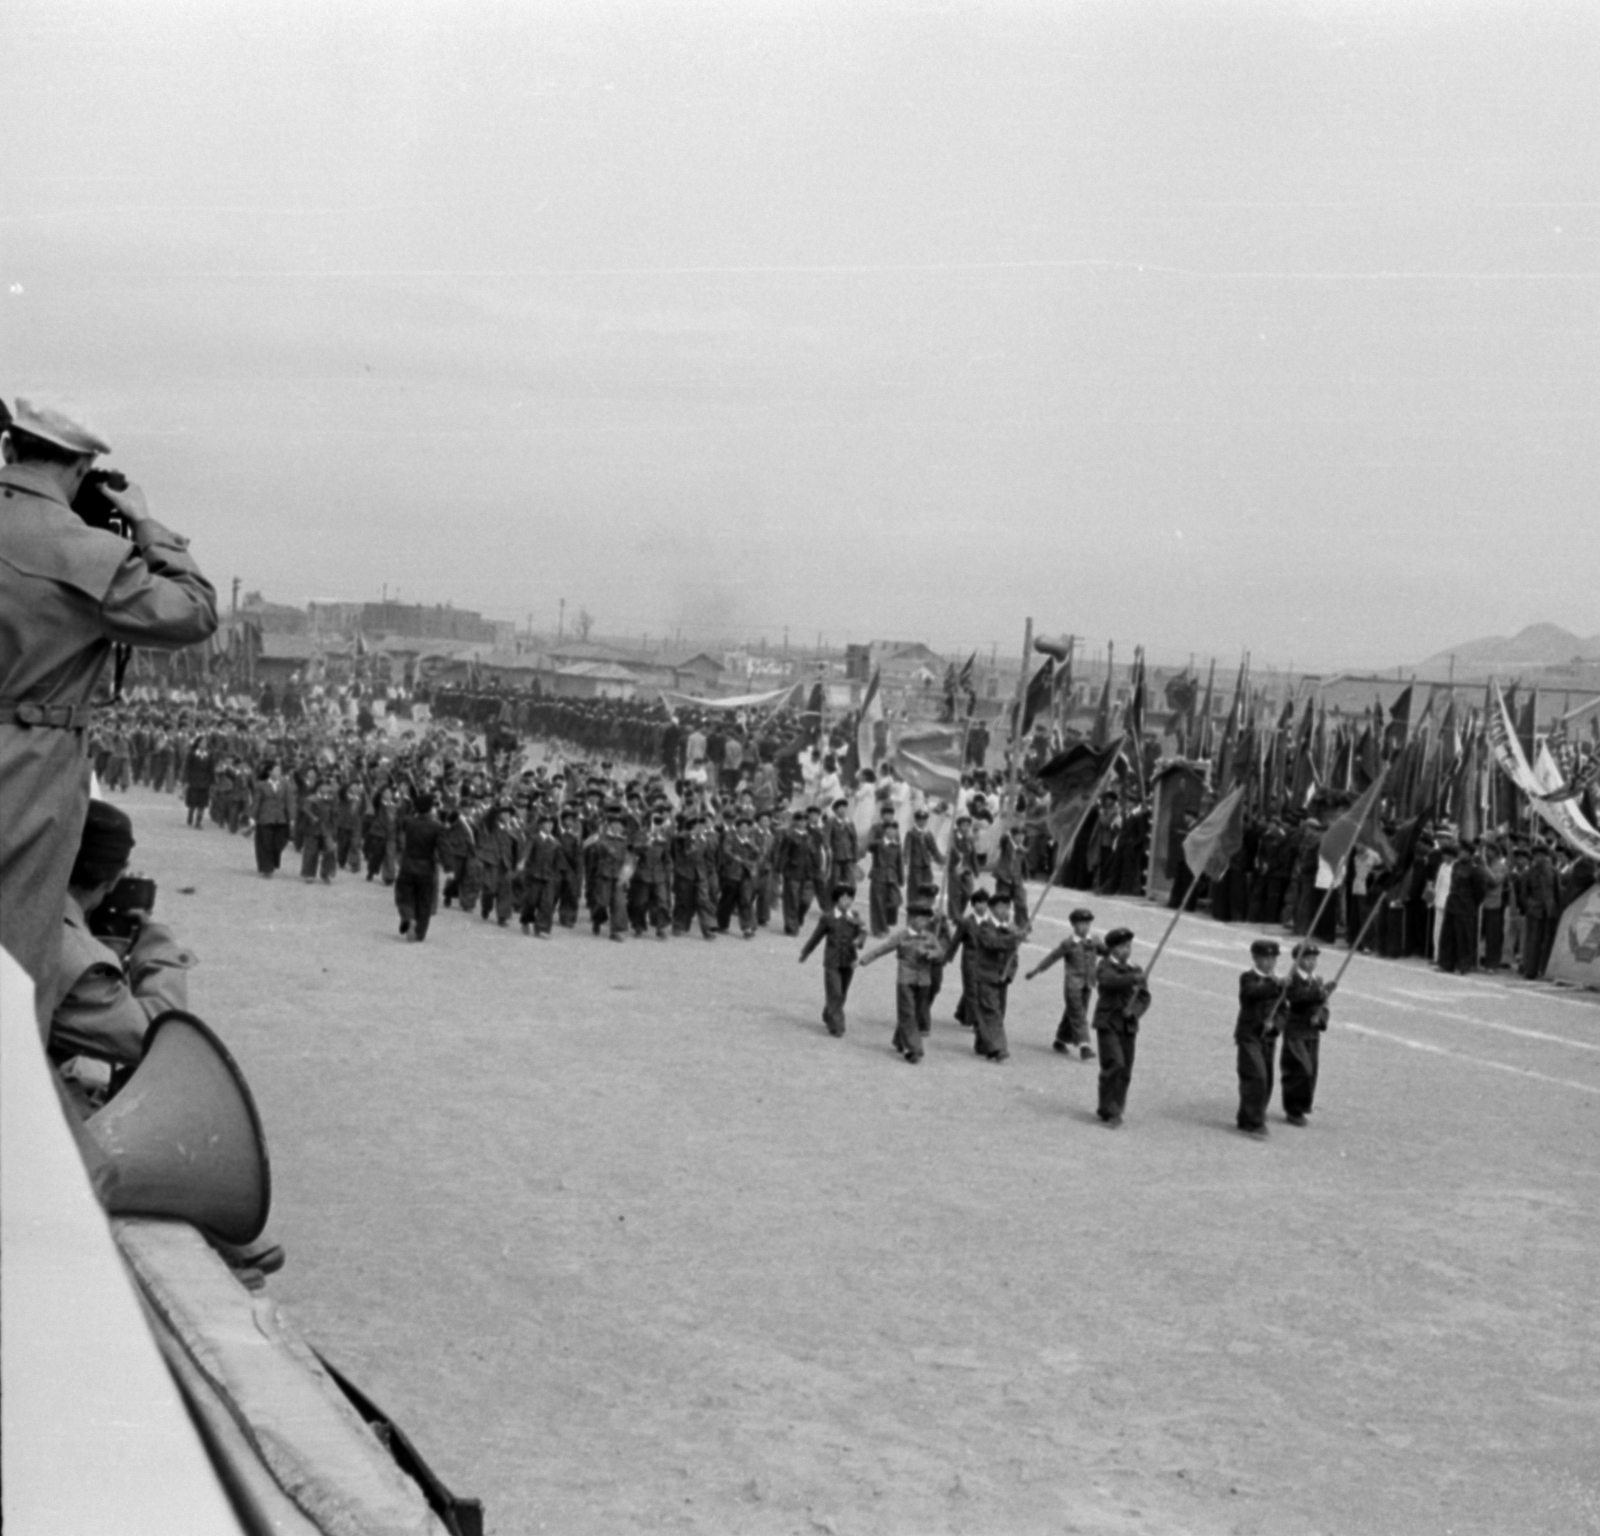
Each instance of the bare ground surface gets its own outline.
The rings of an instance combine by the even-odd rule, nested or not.
[[[248,840],[185,830],[180,801],[132,792],[140,866],[161,881],[161,911],[201,955],[191,1002],[230,1041],[258,1096],[274,1155],[274,1230],[291,1257],[270,1288],[306,1335],[398,1418],[453,1487],[485,1498],[491,1532],[1010,1533],[1576,1533],[1600,1528],[1600,998],[1361,958],[1340,990],[1313,1125],[1256,1144],[1233,1131],[1232,1001],[1252,931],[1186,918],[1158,973],[1123,1131],[1094,1121],[1094,1069],[1050,1054],[1060,972],[1012,988],[1010,1064],[979,1063],[941,996],[927,1060],[910,1069],[892,1053],[893,962],[859,973],[844,1041],[822,1032],[820,956],[801,968],[785,938],[602,942],[581,929],[542,943],[445,910],[424,947],[400,943],[389,892],[345,874],[330,888],[256,877]],[[1094,899],[1102,928],[1122,920],[1153,941],[1166,917],[1141,903]],[[1054,943],[1072,899],[1054,895],[1038,935]]]

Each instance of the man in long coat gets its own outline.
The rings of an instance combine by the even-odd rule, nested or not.
[[[105,492],[131,529],[129,539],[85,524],[70,507],[97,455],[109,451],[106,443],[69,414],[19,399],[0,448],[5,464],[0,470],[0,940],[38,984],[53,978],[61,944],[63,903],[88,806],[87,737],[94,691],[114,643],[175,649],[208,638],[217,628],[216,594],[187,553],[186,542],[150,516],[139,488]]]

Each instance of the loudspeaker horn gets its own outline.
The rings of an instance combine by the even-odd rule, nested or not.
[[[1071,640],[1053,640],[1043,637],[1034,639],[1034,651],[1050,656],[1059,663],[1065,662],[1071,652]]]
[[[233,1245],[250,1244],[265,1229],[271,1201],[270,1166],[258,1111],[240,1069],[215,1033],[199,1019],[178,1009],[158,1015],[147,1032],[143,1059],[122,1090],[84,1126],[111,1166],[105,1205],[110,1214],[183,1219]]]

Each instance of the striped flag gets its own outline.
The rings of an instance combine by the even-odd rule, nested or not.
[[[960,789],[963,730],[946,726],[923,726],[906,732],[895,743],[893,761],[896,772],[905,782],[930,797],[955,801]]]

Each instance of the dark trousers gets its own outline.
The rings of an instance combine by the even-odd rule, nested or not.
[[[604,927],[608,927],[610,935],[621,937],[628,927],[624,889],[619,881],[613,878],[609,880],[596,879],[589,892],[589,912],[592,930],[597,936]]]
[[[816,893],[813,883],[809,880],[786,877],[783,882],[782,902],[784,933],[791,936],[798,935],[803,924]]]
[[[882,937],[892,931],[898,923],[901,893],[899,886],[888,882],[872,881],[869,886],[869,917],[872,936]]]
[[[1553,945],[1555,933],[1555,919],[1529,915],[1526,921],[1523,961],[1521,974],[1528,979],[1536,979],[1543,976]]]
[[[308,837],[302,847],[301,873],[302,879],[311,880],[320,875],[325,882],[331,882],[337,866],[337,855],[335,842],[320,835]]]
[[[715,933],[716,929],[716,906],[710,879],[691,873],[675,877],[675,898],[672,929],[680,934],[689,934],[698,915],[700,930],[703,935]]]
[[[831,1035],[842,1036],[845,1032],[845,1004],[854,972],[854,965],[847,968],[824,967],[825,1001],[823,1019]]]
[[[922,1037],[930,1033],[930,988],[925,984],[897,983],[896,1002],[897,1025],[893,1042],[896,1047],[912,1060],[920,1059],[923,1053]]]
[[[635,879],[629,891],[629,920],[635,934],[642,936],[652,926],[658,934],[665,935],[671,923],[671,888],[663,881],[643,881]]]
[[[737,912],[742,933],[753,933],[756,925],[754,904],[755,888],[754,878],[747,875],[736,877],[730,873],[724,876],[717,912],[717,929],[722,932],[728,932],[735,911]]]
[[[479,900],[481,916],[486,920],[493,911],[498,923],[503,926],[507,924],[516,906],[513,871],[496,866],[482,870],[482,883]]]
[[[533,926],[538,932],[547,934],[552,931],[556,890],[554,879],[525,877],[520,916],[520,922],[525,926]]]
[[[1504,907],[1483,908],[1481,914],[1483,949],[1483,963],[1487,969],[1500,969],[1504,958],[1505,918]]]
[[[289,828],[285,823],[258,824],[254,834],[255,849],[258,871],[264,874],[273,873],[280,867],[282,854],[289,841]]]
[[[556,880],[556,905],[562,927],[575,927],[581,894],[580,882],[570,874],[564,873]]]
[[[361,865],[357,849],[357,837],[354,829],[347,826],[340,826],[336,834],[336,861],[339,867],[357,871]]]
[[[1005,1025],[1006,985],[980,976],[974,976],[968,1009],[969,1016],[974,1028],[974,1049],[977,1054],[989,1058],[1009,1054]]]
[[[1136,1054],[1136,1036],[1107,1029],[1096,1029],[1100,1066],[1098,1084],[1098,1116],[1103,1120],[1119,1119],[1124,1111]]]
[[[1441,925],[1438,963],[1443,970],[1467,974],[1476,969],[1477,941],[1477,912],[1475,908],[1467,912],[1455,911],[1447,908]]]
[[[393,877],[389,871],[389,851],[387,837],[383,835],[368,837],[363,844],[363,850],[366,862],[366,876],[369,881],[381,873],[386,883],[392,883]]]
[[[1319,1066],[1320,1033],[1296,1033],[1283,1036],[1280,1071],[1282,1107],[1286,1115],[1308,1115],[1312,1111]]]
[[[972,997],[974,985],[974,963],[972,946],[963,943],[960,953],[960,967],[961,989],[953,1013],[958,1023],[967,1028],[975,1028],[974,1007]]]
[[[1064,994],[1064,1008],[1055,1036],[1055,1042],[1076,1048],[1088,1044],[1088,1007],[1091,989],[1085,984],[1074,984],[1066,987]]]
[[[1237,1073],[1239,1086],[1238,1127],[1243,1130],[1257,1130],[1263,1128],[1273,1091],[1276,1050],[1276,1039],[1258,1037],[1236,1042]]]
[[[437,881],[434,868],[431,864],[421,869],[402,862],[394,887],[396,906],[404,923],[409,924],[419,942],[425,939],[436,903]]]

